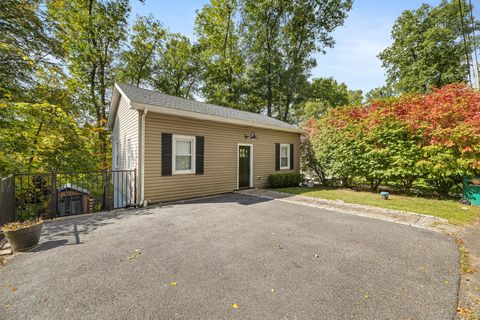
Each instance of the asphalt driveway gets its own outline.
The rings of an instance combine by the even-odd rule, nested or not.
[[[31,252],[17,254],[0,269],[0,319],[344,319],[452,319],[455,313],[459,279],[457,246],[453,240],[441,234],[417,228],[383,221],[237,194],[229,194],[177,204],[106,214],[46,224],[41,245]]]

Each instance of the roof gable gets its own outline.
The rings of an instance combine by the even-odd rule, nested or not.
[[[115,84],[114,93],[112,99],[111,110],[108,122],[109,129],[113,127],[114,120],[119,99],[119,95],[123,96],[129,101],[132,108],[141,110],[146,108],[150,111],[163,113],[176,114],[183,116],[187,116],[198,117],[204,119],[211,119],[215,121],[234,123],[241,125],[248,125],[256,127],[267,127],[276,130],[295,132],[303,132],[298,127],[265,115],[240,110],[172,96],[155,91],[122,84]]]

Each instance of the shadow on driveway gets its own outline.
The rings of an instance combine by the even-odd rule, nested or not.
[[[145,208],[119,211],[45,224],[42,241],[38,249],[16,255],[1,269],[0,294],[0,319],[276,319],[360,319],[398,319],[451,320],[456,312],[459,278],[459,256],[455,241],[439,233],[384,221],[238,194],[227,194],[219,196]]]

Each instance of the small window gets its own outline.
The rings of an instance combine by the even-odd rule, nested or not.
[[[131,169],[132,167],[132,152],[131,139],[129,139],[127,140],[126,151],[126,161],[127,169]]]
[[[114,168],[117,169],[119,168],[120,164],[120,160],[119,145],[118,141],[115,141],[114,144],[113,150],[113,154]]]
[[[280,169],[290,169],[290,145],[288,144],[281,144],[280,147]]]
[[[174,174],[193,173],[195,172],[195,137],[174,135],[173,138],[173,150],[172,165]]]

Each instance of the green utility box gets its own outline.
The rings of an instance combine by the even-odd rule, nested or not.
[[[464,197],[470,201],[472,206],[480,206],[480,184],[477,183],[480,181],[480,177],[473,178],[473,179],[466,177],[464,177]]]

